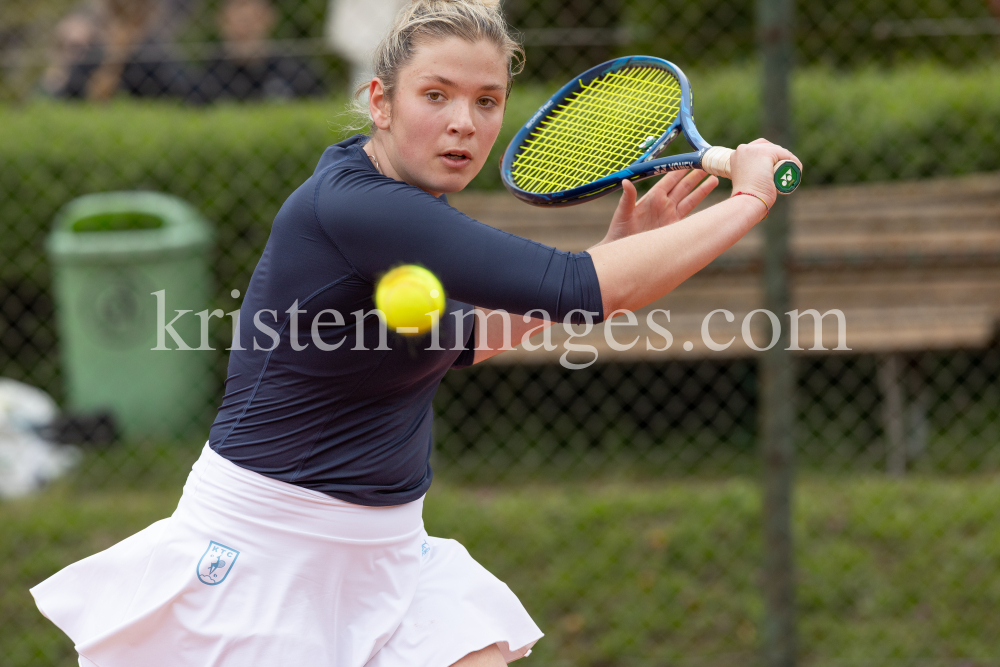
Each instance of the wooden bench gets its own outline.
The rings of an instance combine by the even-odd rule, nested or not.
[[[812,316],[800,319],[799,354],[879,354],[879,383],[882,389],[890,471],[902,472],[908,450],[919,449],[922,444],[903,441],[905,367],[901,355],[922,351],[985,347],[995,340],[1000,322],[1000,173],[890,184],[806,188],[790,196],[792,304],[797,310],[842,311],[846,325],[846,348],[838,351],[838,325],[832,315],[822,321],[822,350],[814,348]],[[616,351],[607,343],[603,324],[572,342],[595,347],[598,362],[747,357],[757,354],[740,335],[744,316],[762,306],[760,228],[668,295],[638,313],[638,326],[615,325],[615,339],[625,344],[639,336],[639,343],[627,351]],[[599,241],[605,233],[618,199],[616,194],[584,205],[560,209],[533,208],[504,193],[452,195],[451,204],[485,223],[566,250],[583,250]],[[518,349],[496,356],[490,363],[507,364],[558,363],[567,335],[557,326],[553,335],[556,351]],[[666,340],[646,325],[646,314],[654,308],[670,311],[669,324],[661,313],[656,320],[673,335],[673,344],[664,351],[648,350],[644,340],[662,348]],[[734,341],[725,351],[711,351],[701,333],[705,316],[715,309],[726,309],[735,316],[731,324],[719,313],[710,320],[710,334],[716,342]],[[770,341],[765,314],[754,317],[751,339],[760,348]],[[592,353],[567,357],[578,362],[594,358]]]
[[[1000,173],[959,178],[907,183],[804,189],[791,197],[792,303],[797,309],[842,310],[847,321],[847,354],[983,347],[995,336],[1000,316]],[[601,324],[589,336],[576,340],[597,346],[601,362],[642,359],[691,358],[710,356],[747,357],[755,353],[739,334],[744,315],[761,306],[760,261],[762,236],[758,227],[710,265],[662,299],[639,312],[639,327],[615,326],[618,341],[648,335],[661,347],[664,341],[645,326],[645,313],[655,308],[671,311],[670,323],[661,320],[676,341],[666,351],[649,351],[641,344],[626,352],[616,352],[607,345]],[[618,200],[614,195],[580,206],[557,209],[534,208],[521,203],[504,193],[453,194],[452,205],[487,224],[566,250],[583,250],[601,240]],[[805,353],[835,353],[837,332],[829,317],[823,324],[824,351],[812,351],[813,333],[810,318],[803,318],[799,337]],[[704,317],[714,309],[727,309],[736,316],[731,325],[719,314],[711,320],[711,334],[717,342],[737,338],[725,352],[708,350],[700,334]],[[517,350],[496,357],[496,363],[552,363],[562,352]],[[685,351],[682,342],[691,341],[694,347]],[[754,338],[761,347],[768,341]]]

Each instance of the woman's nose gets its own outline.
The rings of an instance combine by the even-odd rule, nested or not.
[[[470,107],[465,104],[454,104],[453,111],[449,128],[449,131],[464,136],[470,135],[475,132],[475,127]]]

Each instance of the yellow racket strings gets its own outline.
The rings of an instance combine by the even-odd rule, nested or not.
[[[659,138],[675,120],[679,111],[681,96],[680,84],[670,72],[653,67],[633,67],[609,73],[591,82],[552,110],[524,142],[524,147],[512,164],[512,179],[522,190],[539,193],[557,192],[580,186],[611,174],[635,162],[649,147],[646,141],[649,137]]]

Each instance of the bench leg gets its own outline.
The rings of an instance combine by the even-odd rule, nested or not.
[[[907,452],[905,432],[904,397],[902,382],[903,361],[901,355],[896,352],[879,356],[877,370],[878,382],[883,399],[882,404],[883,425],[887,449],[886,471],[893,476],[902,476],[906,470]]]
[[[929,404],[929,394],[920,370],[920,357],[916,356],[907,369],[907,378],[909,401],[906,407],[907,427],[907,441],[906,452],[909,460],[913,460],[921,455],[926,449],[928,443],[929,431],[927,415]]]

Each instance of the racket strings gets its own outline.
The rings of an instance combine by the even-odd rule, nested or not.
[[[680,107],[681,89],[675,77],[668,71],[650,67],[635,67],[612,72],[587,84],[553,109],[525,141],[512,166],[512,176],[516,184],[525,191],[543,193],[562,191],[588,183],[620,170],[636,161],[648,148],[644,141],[650,137],[659,138],[676,119]]]
[[[536,159],[532,168],[522,170],[522,175],[545,179],[548,171],[560,181],[568,178],[569,182],[593,180],[632,162],[641,154],[642,150],[622,150],[621,144],[628,146],[635,145],[637,138],[633,132],[623,131],[613,126],[600,126],[595,123],[589,136],[583,137],[583,142],[577,135],[551,138],[548,143],[551,150],[535,155]],[[599,134],[603,142],[617,142],[612,149],[594,142],[593,134]],[[558,188],[568,183],[552,182],[549,187]],[[644,139],[647,135],[641,133]]]
[[[622,87],[620,73],[614,73],[604,80],[593,83],[574,98],[557,108],[563,114],[555,114],[551,121],[534,134],[536,141],[533,147],[543,148],[527,156],[534,164],[520,173],[524,180],[548,180],[554,190],[562,189],[566,179],[582,184],[594,180],[631,163],[646,150],[638,146],[648,137],[647,130],[660,133],[674,121],[677,112],[659,106],[651,114],[649,104],[650,96],[667,81],[676,84],[672,76],[660,70],[643,68],[642,73],[660,76],[633,77]],[[634,121],[628,127],[619,126],[623,118]],[[546,145],[539,146],[540,137]],[[679,106],[679,86],[676,97]],[[599,90],[596,84],[604,84]],[[637,129],[635,120],[640,121]]]
[[[610,131],[617,135],[624,136],[628,134],[628,128],[615,127],[612,123],[618,120],[623,112],[631,112],[655,123],[658,120],[672,121],[676,113],[671,114],[662,110],[651,113],[646,99],[638,100],[634,99],[603,99],[595,97],[589,100],[590,108],[578,106],[573,109],[578,117],[586,121],[605,125],[605,127],[594,127],[595,132]],[[645,85],[633,86],[629,92],[647,95],[655,90],[655,84],[647,81]],[[557,129],[566,118],[562,117],[556,117],[549,129]],[[570,122],[576,119],[569,112]],[[560,109],[566,109],[568,105],[561,105]]]
[[[618,147],[624,142],[629,142],[634,133],[628,128],[623,128],[602,124],[609,116],[617,118],[622,111],[632,111],[643,114],[652,121],[666,121],[667,127],[676,116],[662,111],[649,114],[648,109],[633,103],[617,104],[604,101],[593,104],[593,108],[579,111],[578,119],[593,123],[590,135],[599,135],[605,144]],[[559,132],[560,129],[566,130],[566,123],[559,123],[563,118],[558,116],[551,125],[544,129],[549,133],[548,139],[554,145],[583,157],[591,157],[580,149],[579,136],[575,128],[569,127],[569,132]],[[613,157],[618,154],[604,149],[605,156]],[[540,155],[542,163],[553,155]],[[563,165],[565,161],[561,159],[553,164]],[[562,105],[559,109],[565,109],[567,105]],[[645,140],[649,135],[645,135],[641,138]]]

